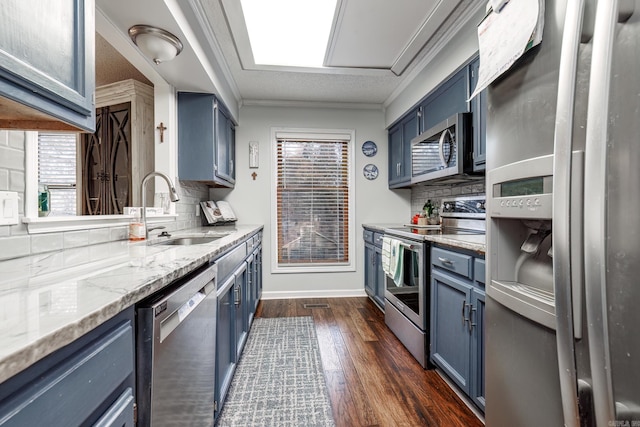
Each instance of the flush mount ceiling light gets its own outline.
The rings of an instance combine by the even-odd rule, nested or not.
[[[182,50],[183,46],[180,40],[174,35],[166,30],[146,25],[134,25],[128,31],[132,40],[145,55],[151,59],[157,64],[171,60],[177,56]]]

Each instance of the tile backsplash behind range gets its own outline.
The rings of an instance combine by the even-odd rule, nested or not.
[[[0,260],[94,244],[127,239],[128,231],[126,226],[38,234],[28,235],[27,226],[21,223],[14,225],[0,225]],[[25,152],[25,132],[0,130],[0,191],[11,191],[18,192],[19,198],[19,215],[21,219],[24,215],[24,194],[26,183]],[[180,201],[176,204],[177,221],[164,224],[169,231],[201,226],[201,219],[195,215],[196,209],[200,201],[208,200],[209,194],[208,187],[202,183],[179,181]]]
[[[411,209],[412,215],[421,212],[426,201],[430,199],[439,209],[443,198],[462,196],[467,196],[485,194],[485,181],[481,180],[470,183],[459,184],[454,186],[433,186],[425,185],[412,187],[411,192]]]

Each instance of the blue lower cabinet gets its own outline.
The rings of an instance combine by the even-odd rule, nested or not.
[[[241,266],[234,272],[235,282],[234,292],[235,316],[235,333],[236,355],[236,360],[239,360],[248,334],[249,326],[248,318],[247,283],[247,265],[244,261]]]
[[[240,263],[234,263],[235,269],[225,267],[226,277],[220,277],[218,282],[217,299],[216,339],[216,367],[214,416],[217,421],[221,412],[235,372],[236,366],[242,354],[262,291],[262,254],[261,235],[251,237],[250,253],[239,259]],[[233,254],[236,250],[231,250],[227,254]]]
[[[244,309],[247,317],[248,317],[248,321],[249,329],[252,324],[256,305],[257,293],[256,264],[257,266],[255,251],[249,255],[246,262],[247,264],[247,286],[246,299],[247,303]]]
[[[134,403],[133,390],[129,387],[94,425],[94,427],[134,427]]]
[[[375,264],[375,247],[370,244],[365,244],[365,260],[364,285],[365,291],[369,297],[374,298],[376,291],[376,285]]]
[[[132,307],[75,341],[50,355],[4,383],[0,388],[0,426],[26,426],[67,427],[91,425],[106,426],[134,426],[135,362],[134,343],[134,312]]]
[[[373,297],[378,306],[384,311],[385,304],[385,300],[386,276],[382,268],[382,249],[376,246],[375,251],[375,263],[374,267],[376,278],[376,285],[374,297]]]
[[[385,301],[385,283],[386,281],[385,274],[382,268],[382,233],[376,232],[370,229],[364,228],[363,237],[365,242],[364,273],[364,287],[367,294],[376,304],[380,309],[384,311]]]
[[[484,412],[485,406],[484,391],[485,387],[484,366],[484,311],[485,293],[484,288],[485,264],[484,260],[471,253],[436,247],[432,249],[431,292],[430,359],[437,366]]]
[[[471,299],[472,286],[459,279],[443,273],[435,269],[432,273],[432,300],[434,304],[431,315],[431,360],[443,370],[467,395],[470,390],[470,342],[467,322],[465,320]]]
[[[472,378],[471,397],[475,404],[484,411],[485,407],[485,398],[484,394],[485,388],[484,361],[484,347],[485,337],[484,330],[485,292],[480,290],[474,289],[472,300],[472,309],[471,317],[473,328],[471,353],[472,369]]]
[[[236,320],[235,299],[235,276],[231,275],[224,283],[218,284],[217,299],[216,346],[216,368],[215,391],[215,416],[217,417],[222,409],[226,395],[231,384],[236,364],[236,328],[235,324]]]

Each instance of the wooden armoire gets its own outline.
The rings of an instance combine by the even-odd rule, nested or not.
[[[154,93],[152,87],[135,80],[130,79],[96,88],[96,130],[94,134],[82,134],[79,164],[82,164],[81,194],[81,211],[83,215],[97,215],[122,214],[124,206],[141,206],[140,184],[145,175],[154,170]],[[147,187],[147,200],[153,202],[154,191],[152,181]]]

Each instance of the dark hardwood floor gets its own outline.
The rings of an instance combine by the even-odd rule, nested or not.
[[[462,402],[435,370],[424,370],[384,324],[384,314],[367,298],[355,298],[271,300],[261,301],[255,317],[313,316],[319,341],[324,372],[329,391],[334,418],[338,427],[373,426],[387,427],[396,426],[471,427],[484,425]],[[305,308],[304,304],[328,304],[330,308]]]

